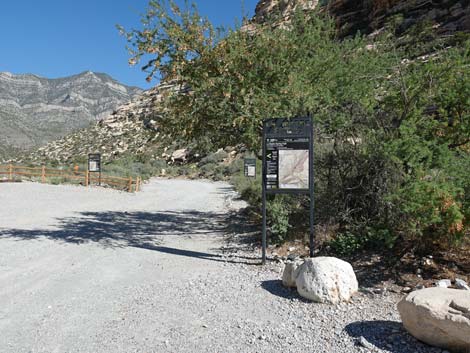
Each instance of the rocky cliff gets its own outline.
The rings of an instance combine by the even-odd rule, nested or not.
[[[0,143],[2,150],[7,148],[28,148],[39,145],[63,136],[75,130],[88,126],[92,123],[100,120],[112,113],[114,109],[130,100],[143,91],[139,88],[126,86],[121,84],[105,74],[86,72],[69,77],[56,79],[48,79],[29,74],[21,75],[16,75],[6,72],[0,72]]]

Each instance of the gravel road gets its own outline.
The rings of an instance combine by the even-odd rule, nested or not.
[[[294,291],[282,288],[279,279],[282,264],[272,263],[264,268],[257,264],[259,253],[243,242],[242,227],[238,228],[229,214],[243,206],[227,184],[202,181],[152,179],[139,194],[129,194],[105,189],[44,185],[32,183],[0,184],[0,353],[133,352],[364,352],[442,352],[417,342],[403,331],[396,308],[400,295],[388,292],[375,294],[365,289],[349,304],[333,306],[315,304],[302,300]]]

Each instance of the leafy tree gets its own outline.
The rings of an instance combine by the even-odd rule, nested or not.
[[[132,49],[131,64],[152,56],[144,67],[150,77],[172,82],[187,89],[187,94],[169,94],[164,101],[165,113],[160,120],[160,130],[175,139],[198,144],[202,151],[243,143],[251,150],[260,150],[262,120],[269,117],[287,117],[311,113],[315,118],[316,150],[316,188],[317,222],[325,224],[337,224],[340,232],[349,236],[341,238],[341,249],[356,249],[370,243],[391,245],[398,236],[406,240],[420,240],[419,244],[429,246],[436,242],[449,244],[469,237],[470,221],[470,183],[466,174],[470,166],[470,84],[469,59],[470,51],[468,43],[449,50],[433,46],[429,56],[417,57],[420,43],[403,45],[388,33],[374,40],[359,36],[340,40],[337,36],[334,22],[323,15],[296,13],[288,24],[281,26],[258,26],[254,33],[240,29],[233,31],[216,29],[189,4],[182,10],[171,1],[150,1],[150,9],[143,19],[143,30],[133,30],[126,34]],[[271,208],[280,221],[272,220],[272,228],[278,230],[280,241],[295,224],[302,224],[305,203],[303,199],[286,197],[275,201]],[[347,243],[351,237],[359,236],[363,240]]]

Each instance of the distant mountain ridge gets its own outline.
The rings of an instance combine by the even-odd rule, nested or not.
[[[66,135],[78,129],[83,128],[110,115],[119,106],[128,102],[144,91],[140,88],[123,85],[106,74],[87,71],[69,77],[50,79],[31,74],[14,74],[7,72],[0,72],[0,151],[18,148],[29,148],[41,145]]]

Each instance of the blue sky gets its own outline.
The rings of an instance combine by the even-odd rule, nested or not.
[[[50,78],[69,76],[87,70],[106,73],[126,84],[147,88],[154,85],[145,83],[145,75],[138,66],[130,67],[127,62],[129,56],[125,48],[126,44],[125,38],[120,36],[115,26],[117,24],[123,25],[126,29],[140,28],[140,14],[144,13],[149,0],[0,0],[0,71],[7,71],[15,73],[31,73]],[[232,26],[242,15],[242,0],[196,0],[200,13],[207,16],[216,25]],[[257,0],[244,0],[244,9],[249,16],[253,15]],[[182,4],[184,0],[178,0]]]

